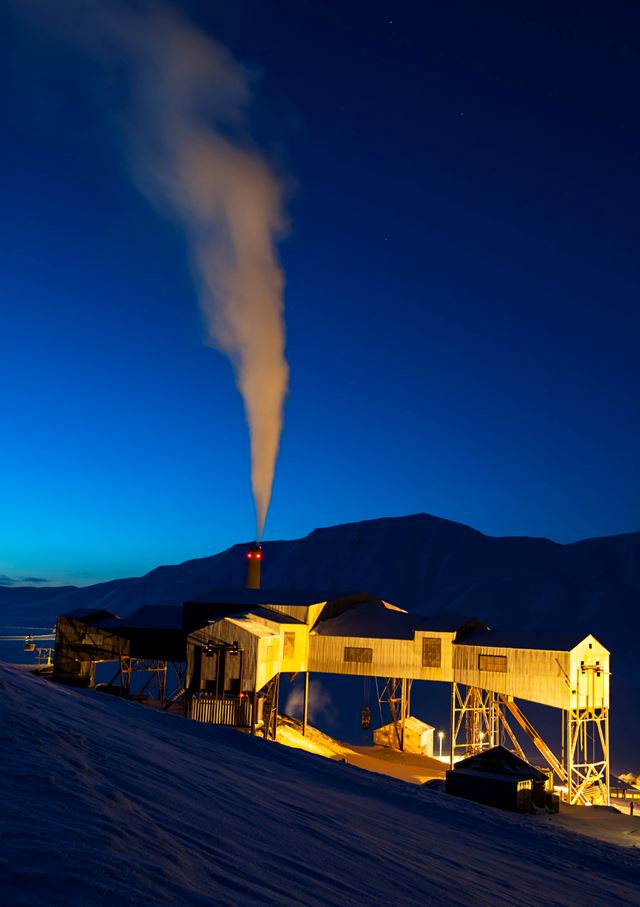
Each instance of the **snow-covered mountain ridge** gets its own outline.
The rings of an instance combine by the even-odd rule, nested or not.
[[[427,613],[454,611],[480,617],[495,627],[529,630],[549,626],[575,634],[592,632],[620,655],[636,648],[628,629],[634,627],[640,610],[640,532],[561,545],[545,539],[522,537],[489,537],[469,527],[424,514],[372,520],[314,530],[303,539],[264,542],[263,587],[369,592],[406,608]],[[205,594],[213,586],[243,586],[245,566],[243,543],[213,556],[156,568],[140,578],[117,580],[56,595],[38,602],[38,610],[51,616],[71,608],[97,605],[124,615],[143,603],[169,604]]]

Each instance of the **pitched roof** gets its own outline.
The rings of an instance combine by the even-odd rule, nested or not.
[[[516,630],[472,630],[456,641],[456,644],[506,648],[527,649],[568,652],[572,651],[588,634],[575,633],[577,634],[570,636],[565,633],[559,633],[551,627],[545,628],[535,633],[523,632]]]
[[[175,630],[182,630],[183,610],[182,605],[175,606],[163,605],[143,605],[124,619],[117,618],[112,621],[105,622],[105,626],[121,629]]]
[[[402,639],[411,640],[416,632],[457,632],[474,619],[455,614],[443,614],[428,616],[402,611],[378,601],[355,605],[337,616],[320,622],[316,627],[318,635],[370,638]]]
[[[262,605],[307,606],[328,601],[337,601],[358,596],[363,600],[374,600],[370,594],[350,591],[282,589],[211,588],[206,594],[188,600],[186,604],[203,604],[239,606],[248,610]]]
[[[87,608],[78,608],[65,613],[60,616],[74,620],[80,620],[86,623],[111,619],[119,620],[112,612],[105,609]]]
[[[547,776],[542,772],[503,746],[499,745],[461,760],[455,764],[453,771],[461,771],[466,774],[510,776],[514,778],[531,779],[539,781],[545,781]]]

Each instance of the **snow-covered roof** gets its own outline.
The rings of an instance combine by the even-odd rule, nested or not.
[[[62,616],[69,619],[87,621],[93,619],[102,621],[104,619],[119,619],[111,612],[104,609],[88,608],[80,608],[64,613]]]
[[[252,620],[248,614],[244,616],[228,617],[222,619],[235,625],[251,635],[258,637],[271,637],[278,636],[272,628],[256,620]]]
[[[499,745],[463,759],[456,764],[453,770],[469,774],[488,776],[506,776],[523,779],[532,779],[542,781],[546,780],[546,775],[541,771],[530,764],[505,747]]]
[[[413,716],[408,716],[404,722],[405,731],[407,729],[415,733],[420,734],[435,730],[434,727]],[[380,729],[392,728],[394,727],[394,723],[388,723]]]
[[[304,622],[277,611],[273,611],[265,607],[257,607],[249,610],[235,611],[229,614],[225,614],[221,616],[214,616],[208,621],[209,625],[219,623],[225,620],[232,620],[236,622],[245,619],[255,622],[268,622],[276,624],[305,626]]]
[[[355,605],[336,617],[320,622],[315,629],[318,635],[369,638],[401,639],[412,640],[416,631],[429,632],[455,632],[469,623],[472,619],[458,615],[448,614],[429,616],[401,611],[395,608],[386,607],[382,602],[376,603],[372,602]]]
[[[267,620],[273,623],[298,625],[305,626],[304,621],[298,619],[278,611],[272,610],[266,607],[258,606],[260,607],[253,608],[249,613],[258,617],[264,620]]]
[[[107,622],[105,626],[115,627],[122,629],[181,630],[183,621],[183,606],[151,605],[144,605],[125,618]]]
[[[417,733],[422,733],[430,731],[434,731],[434,727],[419,719],[413,716],[410,716],[405,719],[404,724],[405,728]]]
[[[362,600],[375,600],[367,593],[324,590],[273,589],[213,588],[206,593],[197,597],[189,599],[187,603],[221,605],[232,605],[244,606],[246,610],[263,605],[308,606],[328,601],[339,601],[344,599],[358,597]]]
[[[540,630],[535,633],[504,630],[475,630],[465,634],[463,638],[456,640],[456,644],[506,648],[542,650],[564,652],[570,652],[588,635],[577,633],[570,636],[565,633],[555,631],[553,627],[548,627]]]

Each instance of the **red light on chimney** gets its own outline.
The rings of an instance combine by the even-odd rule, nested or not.
[[[245,584],[247,589],[260,589],[260,575],[261,565],[260,561],[262,556],[260,543],[255,542],[250,546],[246,552],[246,556],[248,561]]]

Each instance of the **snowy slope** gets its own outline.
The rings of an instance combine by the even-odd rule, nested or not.
[[[55,598],[79,591],[76,586],[49,587],[31,586],[0,586],[0,625],[18,623],[27,615],[30,623],[43,617],[50,624],[52,611],[56,606],[50,602]]]
[[[319,905],[512,905],[637,904],[640,881],[640,849],[623,849],[559,830],[539,818],[506,814],[223,729],[200,726],[180,718],[95,693],[59,687],[25,673],[0,667],[0,766],[2,790],[0,865],[3,903],[10,907],[41,904],[87,907],[103,905]]]
[[[0,625],[7,626],[26,623],[38,623],[52,626],[57,615],[69,609],[66,603],[73,602],[73,607],[84,607],[131,582],[129,579],[110,581],[86,587],[50,587],[46,589],[30,587],[18,587],[0,588]]]

